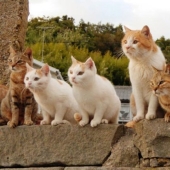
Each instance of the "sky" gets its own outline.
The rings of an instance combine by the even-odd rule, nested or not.
[[[75,19],[75,25],[79,25],[78,24],[82,18],[86,23],[89,22],[93,24],[98,24],[99,22],[103,24],[109,23],[114,25],[114,28],[120,24],[129,28],[133,30],[142,30],[143,26],[148,25],[154,40],[162,37],[163,35],[166,39],[170,39],[170,9],[169,0],[110,0],[29,0],[29,15],[28,19],[39,17],[54,17],[66,15]]]

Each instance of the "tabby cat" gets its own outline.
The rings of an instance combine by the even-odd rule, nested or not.
[[[158,70],[163,70],[165,63],[165,58],[159,47],[156,44],[152,38],[152,36],[150,30],[148,26],[144,26],[141,30],[130,30],[129,28],[125,27],[125,34],[122,40],[122,47],[123,51],[129,60],[129,72],[131,84],[132,84],[131,109],[134,115],[133,120],[136,122],[140,120],[145,118],[149,120],[152,119],[156,118],[157,115],[158,101],[157,97],[153,94],[151,89],[150,88],[150,81],[153,76],[153,71],[152,67],[156,68]]]
[[[17,126],[22,124],[27,125],[31,125],[35,123],[36,119],[37,108],[38,108],[37,104],[34,99],[33,94],[28,90],[30,89],[25,89],[24,79],[26,72],[26,66],[25,64],[27,63],[32,66],[33,62],[32,53],[31,49],[27,49],[23,54],[23,52],[15,51],[11,45],[10,48],[10,55],[8,59],[8,64],[11,71],[10,77],[9,88],[9,89],[6,95],[2,100],[1,105],[1,117],[6,121],[8,126],[13,128]]]
[[[49,124],[53,125],[57,125],[63,123],[77,123],[74,119],[74,113],[78,112],[78,105],[73,95],[72,89],[70,85],[66,82],[62,80],[52,78],[48,64],[44,64],[41,69],[35,69],[26,64],[27,68],[27,73],[24,80],[26,87],[33,93],[36,100],[42,110],[43,119],[40,124],[43,125]]]
[[[155,73],[153,77],[150,82],[151,89],[152,89],[154,94],[158,97],[158,100],[161,106],[166,112],[165,116],[164,117],[166,122],[169,122],[170,120],[170,76],[169,71],[170,65],[167,65],[165,71],[156,71],[155,69]]]
[[[72,85],[73,89],[73,93],[79,105],[80,109],[80,113],[75,114],[75,119],[80,122],[79,123],[80,126],[84,126],[89,123],[92,127],[96,127],[98,125],[102,123],[116,123],[118,122],[118,118],[121,105],[119,98],[117,95],[113,85],[112,86],[111,82],[104,77],[100,76],[97,74],[97,70],[94,61],[90,58],[89,58],[83,63],[77,60],[72,56],[71,58],[72,60],[72,64],[68,70],[68,74],[69,80]]]

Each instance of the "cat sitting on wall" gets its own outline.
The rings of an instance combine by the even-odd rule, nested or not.
[[[116,93],[114,87],[109,80],[104,77],[100,76],[97,74],[97,70],[94,61],[90,58],[88,59],[83,63],[77,60],[72,56],[71,58],[72,60],[72,64],[68,70],[68,74],[69,80],[72,85],[73,91],[74,96],[78,103],[80,108],[80,113],[78,113],[74,115],[76,120],[78,121],[80,126],[84,126],[90,122],[91,127],[95,127],[98,125],[102,123],[118,123],[118,118],[121,105],[119,98]]]
[[[57,125],[63,123],[77,123],[74,119],[74,113],[78,112],[78,105],[73,95],[72,89],[70,85],[66,82],[62,80],[52,78],[48,64],[44,64],[41,69],[35,69],[30,66],[26,63],[27,71],[24,81],[26,86],[34,95],[35,99],[41,108],[43,117],[43,119],[40,124],[42,125],[46,125],[50,124],[53,125]]]
[[[148,26],[144,26],[141,30],[132,30],[126,27],[124,27],[125,31],[125,34],[122,40],[122,47],[123,51],[128,58],[129,60],[129,69],[130,79],[132,86],[132,93],[130,102],[131,106],[131,111],[134,117],[133,116],[133,121],[137,122],[140,120],[145,118],[149,120],[156,118],[158,113],[158,98],[153,94],[151,89],[150,86],[150,81],[153,76],[153,71],[152,67],[156,68],[158,70],[163,70],[165,63],[165,58],[161,50],[156,44],[152,38],[152,36],[150,30]],[[158,115],[161,116],[163,115]]]
[[[14,47],[10,46],[10,55],[8,59],[8,64],[11,71],[10,78],[9,87],[8,91],[6,95],[2,100],[1,105],[1,117],[6,121],[8,126],[13,128],[19,125],[31,125],[35,124],[38,119],[41,119],[41,116],[37,114],[37,109],[38,107],[36,102],[34,99],[33,95],[30,91],[29,89],[25,89],[24,79],[26,72],[26,68],[25,64],[27,63],[32,66],[33,62],[32,53],[31,49],[26,49],[26,51],[22,53],[23,52],[17,52],[12,48]]]

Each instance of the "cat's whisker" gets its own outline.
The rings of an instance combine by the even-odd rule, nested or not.
[[[116,57],[119,58],[120,58],[125,55],[122,49],[116,52],[115,53]]]

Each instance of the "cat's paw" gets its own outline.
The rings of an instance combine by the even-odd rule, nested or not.
[[[40,123],[40,125],[49,125],[50,123],[48,121],[44,120],[43,119]]]
[[[25,120],[24,123],[24,125],[33,125],[35,123],[31,120]]]
[[[151,120],[156,118],[156,114],[154,113],[147,113],[145,117],[147,120]]]
[[[51,123],[52,126],[55,126],[59,124],[70,124],[70,122],[66,120],[60,120],[62,121],[57,120],[53,120]]]
[[[102,119],[101,123],[104,124],[108,124],[108,120],[106,119]]]
[[[166,113],[164,117],[165,121],[165,122],[169,122],[170,120],[170,113]]]
[[[79,123],[79,125],[83,127],[84,126],[87,124],[88,124],[88,122],[83,120],[82,119]]]
[[[99,124],[101,123],[95,120],[93,118],[90,123],[91,127],[95,127]]]
[[[8,121],[7,125],[11,128],[15,128],[18,124],[17,122],[9,121]]]
[[[145,116],[139,115],[135,115],[137,116],[133,117],[133,121],[137,122],[145,118],[143,117]]]

